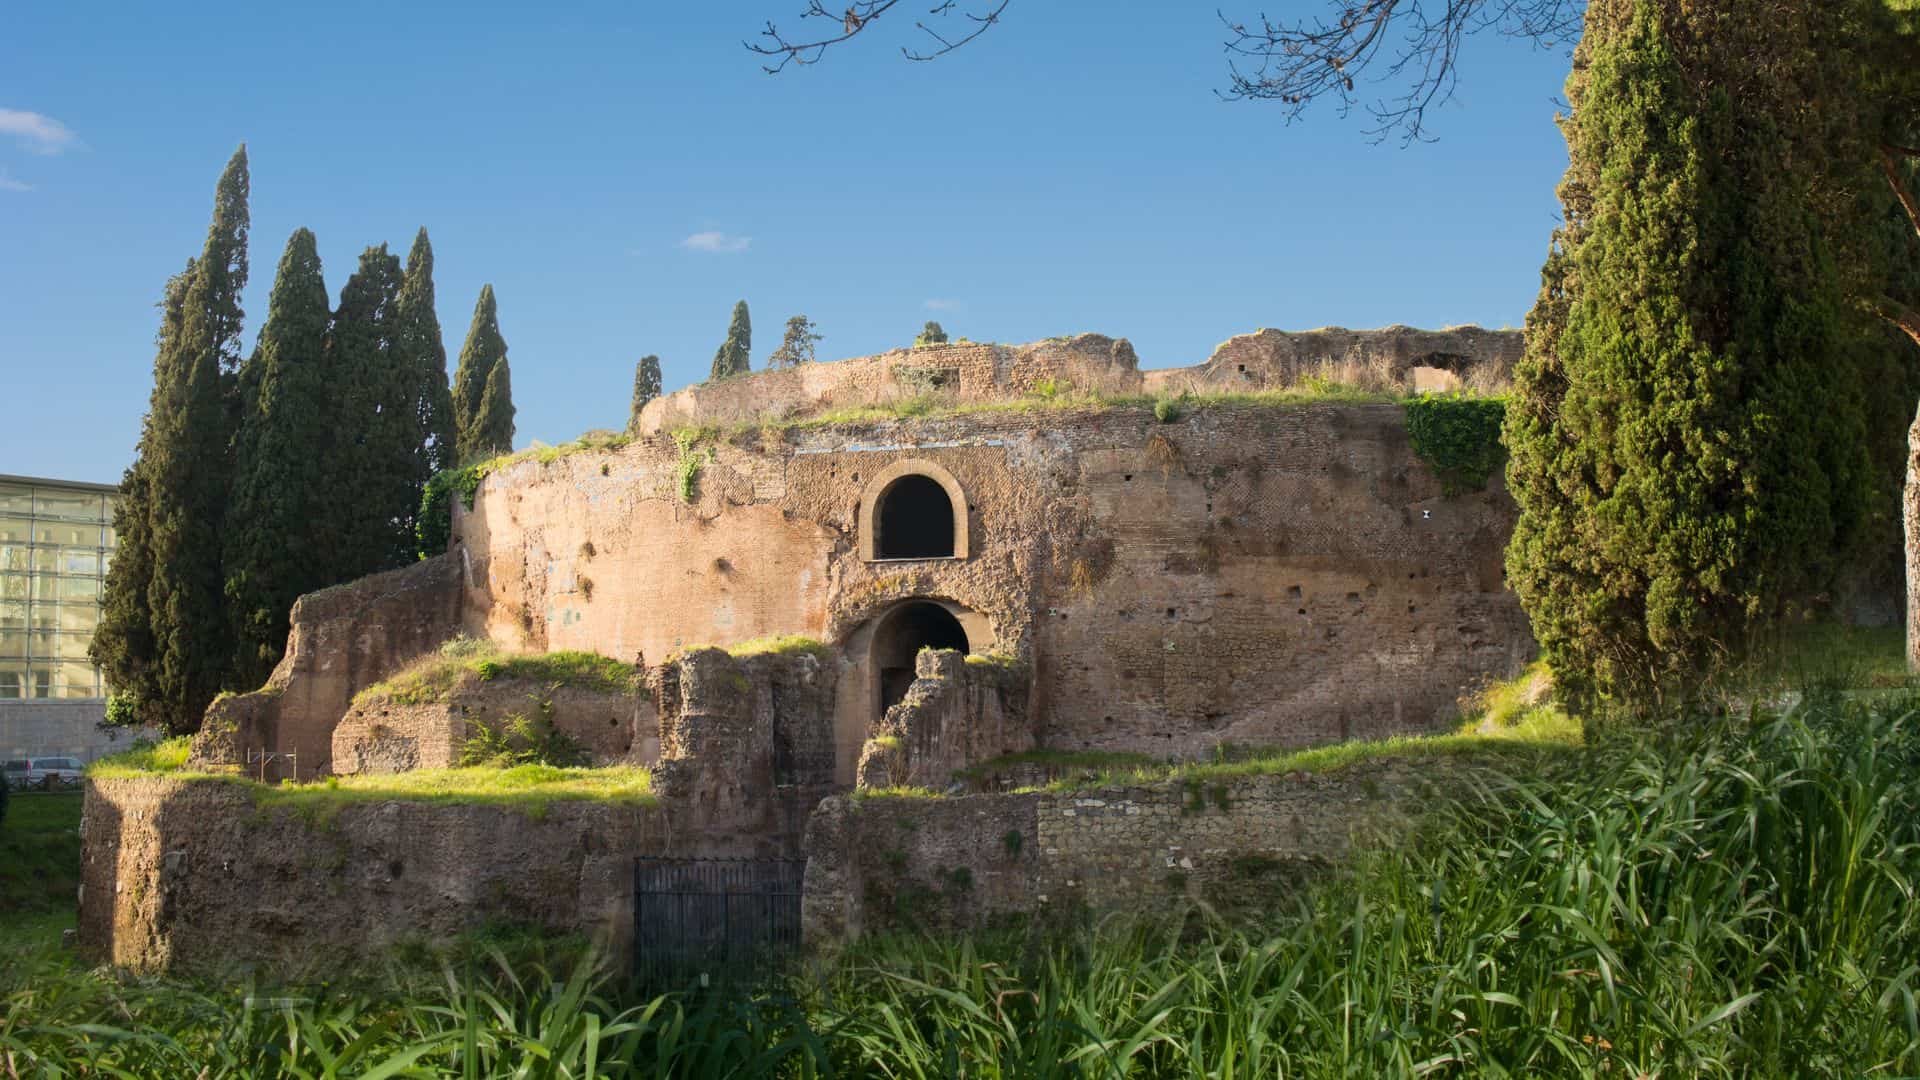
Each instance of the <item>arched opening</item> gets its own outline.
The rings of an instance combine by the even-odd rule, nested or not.
[[[881,559],[950,558],[955,555],[955,525],[952,501],[946,489],[934,478],[920,474],[908,474],[894,481],[879,497],[874,557]]]
[[[871,654],[878,679],[878,716],[905,697],[915,678],[916,657],[923,648],[950,649],[965,653],[970,651],[968,638],[959,620],[941,604],[916,600],[889,611],[877,626]]]

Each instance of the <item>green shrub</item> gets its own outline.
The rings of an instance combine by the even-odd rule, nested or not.
[[[1415,454],[1432,469],[1441,481],[1443,493],[1452,495],[1482,489],[1504,460],[1501,433],[1505,413],[1504,404],[1498,399],[1471,398],[1456,394],[1442,395],[1425,394],[1406,404],[1406,426]]]
[[[1173,423],[1180,419],[1182,415],[1181,403],[1178,399],[1170,397],[1162,397],[1155,400],[1153,406],[1153,414],[1160,423]]]
[[[560,768],[583,767],[591,763],[591,756],[582,744],[552,723],[550,703],[543,703],[537,715],[531,718],[522,714],[511,715],[496,726],[478,720],[471,724],[471,733],[460,748],[458,763],[461,767],[484,766],[505,769],[523,765],[545,765]]]

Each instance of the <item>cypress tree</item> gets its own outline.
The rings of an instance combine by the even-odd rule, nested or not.
[[[249,388],[237,436],[236,468],[225,548],[226,589],[235,642],[234,681],[241,688],[260,685],[281,657],[287,641],[291,604],[302,594],[327,585],[332,553],[319,540],[314,524],[331,512],[331,477],[323,455],[330,442],[326,347],[331,313],[314,234],[303,228],[292,233],[278,267],[266,319],[242,382]]]
[[[751,325],[747,302],[743,299],[737,302],[733,310],[727,336],[718,349],[712,365],[710,379],[720,379],[747,373],[750,369]]]
[[[1851,342],[1832,252],[1815,215],[1817,186],[1804,163],[1816,159],[1819,66],[1811,49],[1813,13],[1767,20],[1669,0],[1594,0],[1567,89],[1574,113],[1564,123],[1571,163],[1560,193],[1566,222],[1549,253],[1507,422],[1510,485],[1522,512],[1507,557],[1509,576],[1560,685],[1576,697],[1660,701],[1738,660],[1771,622],[1826,586],[1859,521],[1866,468],[1859,397],[1847,366]]]
[[[433,254],[426,229],[418,231],[409,253],[399,292],[395,363],[414,380],[409,404],[412,419],[405,454],[401,462],[405,491],[395,496],[407,499],[407,508],[400,514],[408,537],[415,535],[423,491],[434,473],[457,465],[452,399],[446,369],[446,353],[436,311],[433,278]]]
[[[515,429],[514,422],[515,408],[512,403],[509,364],[504,352],[488,374],[479,410],[474,421],[473,444],[481,454],[489,456],[511,452]]]
[[[164,723],[165,712],[159,692],[157,653],[148,598],[153,572],[151,525],[153,494],[148,478],[156,445],[154,412],[165,404],[160,390],[174,381],[172,366],[177,360],[188,284],[193,278],[196,261],[189,258],[185,269],[168,280],[161,303],[162,321],[156,336],[153,389],[133,463],[125,471],[113,517],[117,546],[105,576],[101,617],[89,646],[89,657],[102,671],[120,707],[110,710],[110,717],[126,717],[136,724]]]
[[[492,288],[490,284],[482,287],[459,359],[452,389],[455,422],[457,457],[461,463],[489,455],[479,441],[479,429],[476,425],[489,377],[495,365],[505,360],[507,348],[498,326],[496,302]]]
[[[332,429],[330,516],[334,528],[331,581],[344,581],[405,563],[412,548],[411,522],[418,495],[411,506],[401,507],[401,500],[411,488],[407,473],[415,448],[414,373],[398,364],[395,349],[401,269],[399,261],[383,244],[365,249],[354,274],[344,284],[326,343],[326,369],[334,397]]]
[[[248,168],[244,144],[233,156],[217,184],[215,208],[204,248],[185,287],[179,331],[171,340],[171,356],[157,365],[154,404],[149,416],[151,441],[143,460],[152,560],[146,596],[156,660],[153,704],[157,718],[173,732],[195,731],[208,704],[223,685],[231,657],[221,563],[221,533],[229,480],[233,382],[238,363],[243,314],[239,298],[247,280]]]
[[[660,395],[662,388],[662,377],[659,357],[651,354],[642,358],[636,365],[629,422],[627,428],[629,433],[637,432],[641,411],[646,404]]]

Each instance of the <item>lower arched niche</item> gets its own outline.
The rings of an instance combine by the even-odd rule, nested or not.
[[[839,782],[852,784],[861,749],[872,727],[889,706],[899,702],[913,682],[916,656],[922,648],[953,649],[966,653],[992,652],[997,640],[990,621],[985,616],[951,600],[930,597],[904,600],[877,613],[848,634],[841,653],[850,664],[839,684],[835,717],[836,777]]]

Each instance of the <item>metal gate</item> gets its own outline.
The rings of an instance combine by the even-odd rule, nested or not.
[[[635,869],[635,975],[647,984],[662,985],[714,979],[735,980],[753,977],[799,946],[804,859],[706,859],[639,857]]]

